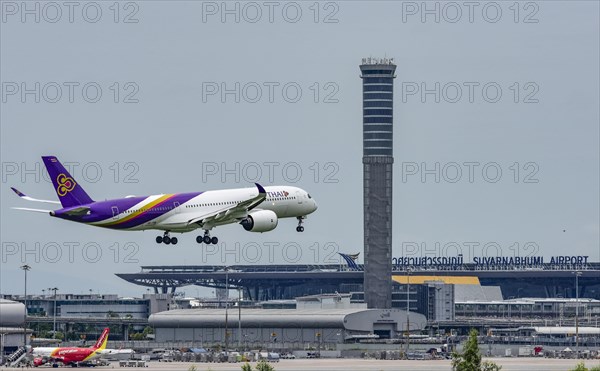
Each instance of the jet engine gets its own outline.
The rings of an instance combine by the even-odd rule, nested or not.
[[[260,210],[252,212],[243,220],[240,223],[246,231],[257,232],[266,232],[275,229],[278,223],[278,218],[274,211],[268,210]]]
[[[48,359],[44,357],[37,357],[35,358],[34,359],[34,366],[37,367],[38,367],[47,363],[48,361]]]

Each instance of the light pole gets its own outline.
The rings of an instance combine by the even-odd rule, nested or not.
[[[411,271],[410,267],[407,267],[407,283],[406,304],[407,325],[406,330],[406,355],[408,358],[408,355],[410,339],[409,334],[410,336],[410,324],[409,320],[410,306],[410,296],[409,298],[410,290],[410,275]]]
[[[241,350],[242,334],[241,315],[241,301],[242,303],[241,296],[241,287],[238,287],[238,349]]]
[[[57,312],[56,303],[57,297],[56,293],[58,289],[57,287],[53,287],[55,288],[50,288],[47,290],[52,291],[53,291],[54,300],[53,311],[53,334],[52,338],[55,339],[56,337],[56,310]]]
[[[575,282],[576,304],[575,320],[576,334],[576,357],[578,360],[579,356],[579,342],[578,319],[579,305],[578,282],[578,278],[582,275],[582,271],[573,271],[575,272],[571,272],[575,275]]]
[[[228,341],[228,302],[229,284],[228,275],[229,267],[225,267],[226,278],[226,282],[225,286],[226,288],[225,313],[225,351],[227,355],[228,353],[228,346],[229,348]]]
[[[320,358],[321,354],[321,333],[319,332],[316,333],[317,341],[317,358]]]
[[[4,351],[5,333],[0,333],[0,364],[2,364],[4,360]]]
[[[31,268],[32,267],[26,264],[20,267],[24,272],[24,303],[25,309],[24,314],[23,335],[23,343],[24,348],[26,348],[27,342],[27,273]]]

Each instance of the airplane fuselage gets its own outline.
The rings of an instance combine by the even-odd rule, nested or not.
[[[40,358],[57,359],[66,364],[87,361],[97,357],[100,353],[96,349],[90,348],[68,347],[37,347],[33,349],[32,355],[36,358]]]
[[[34,366],[40,366],[49,362],[55,363],[60,362],[66,365],[69,364],[76,366],[80,362],[88,361],[99,356],[104,349],[105,351],[109,333],[109,328],[105,328],[97,341],[93,346],[88,348],[74,347],[37,347],[33,348],[32,353],[34,360]]]
[[[161,230],[165,233],[156,237],[156,243],[177,244],[178,238],[169,236],[171,232],[183,233],[203,228],[204,234],[196,237],[196,243],[217,244],[218,238],[210,235],[210,231],[217,226],[239,222],[246,231],[261,233],[271,231],[277,227],[279,218],[298,218],[297,232],[304,232],[303,219],[317,209],[317,204],[307,192],[297,187],[289,186],[273,186],[265,188],[256,182],[256,188],[244,188],[185,193],[161,194],[140,197],[128,196],[124,198],[101,201],[94,201],[69,173],[55,156],[41,156],[52,180],[59,201],[36,199],[25,194],[13,187],[12,190],[21,198],[28,201],[59,205],[63,208],[54,210],[14,207],[26,211],[46,213],[58,218],[99,227],[122,230]]]
[[[51,215],[59,218],[105,228],[125,230],[141,230],[152,229],[176,232],[186,232],[199,228],[207,227],[193,222],[195,216],[221,212],[225,212],[233,206],[249,198],[256,196],[257,192],[256,188],[234,189],[172,194],[161,194],[139,197],[131,196],[125,198],[94,202],[89,204],[53,211]],[[256,207],[260,210],[269,210],[274,212],[278,218],[301,217],[316,211],[317,205],[307,192],[297,187],[287,186],[272,186],[265,188],[267,195],[264,201]],[[228,215],[224,222],[216,221],[211,227],[230,223],[238,217],[243,218],[247,215],[241,212],[240,215]],[[90,209],[84,214],[80,215],[72,212],[83,206]]]

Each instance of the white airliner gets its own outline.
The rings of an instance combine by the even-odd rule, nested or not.
[[[133,196],[103,201],[93,201],[54,156],[43,156],[43,160],[50,176],[60,201],[34,199],[13,188],[14,192],[25,200],[54,204],[60,204],[63,208],[56,210],[46,210],[23,208],[15,209],[48,213],[54,217],[95,226],[123,230],[161,230],[165,233],[156,237],[156,243],[174,244],[178,242],[177,237],[170,237],[170,232],[183,233],[203,228],[204,234],[196,237],[198,243],[214,244],[219,243],[217,237],[210,237],[210,230],[218,226],[234,223],[240,223],[246,231],[257,232],[267,232],[276,228],[279,218],[295,218],[299,221],[296,230],[301,233],[304,229],[302,224],[307,215],[315,211],[317,207],[315,200],[305,191],[299,188],[290,186],[273,186],[264,188],[259,184],[252,188],[220,190],[201,192],[170,194],[161,194],[139,197]]]

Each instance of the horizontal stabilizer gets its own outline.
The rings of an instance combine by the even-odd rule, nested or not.
[[[49,213],[52,211],[50,210],[36,209],[28,208],[12,207],[12,209],[28,211],[34,212],[45,213]]]
[[[46,200],[37,199],[30,197],[13,187],[10,188],[21,198],[30,201],[47,203],[60,205],[60,202],[58,201]]]

